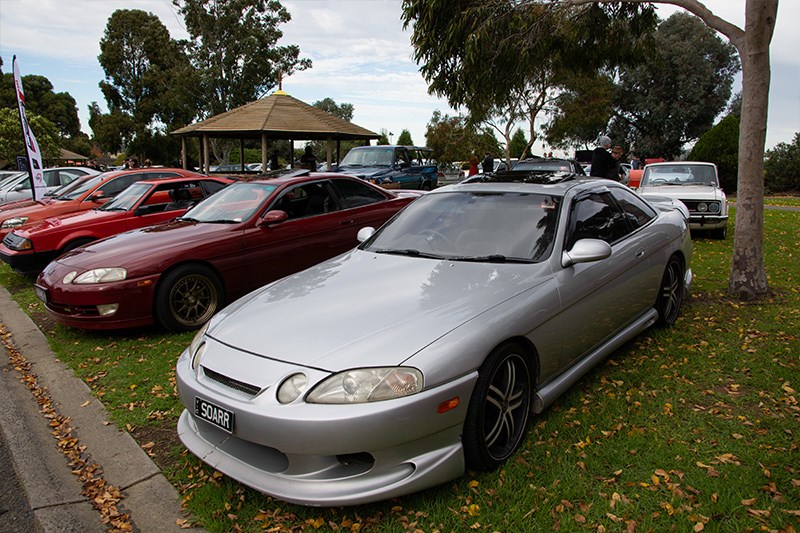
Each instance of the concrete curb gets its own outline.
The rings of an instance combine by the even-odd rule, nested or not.
[[[120,503],[122,510],[129,513],[137,529],[146,532],[184,531],[175,522],[182,518],[179,495],[153,462],[130,435],[112,424],[104,425],[109,419],[103,406],[91,393],[90,388],[53,354],[44,335],[11,298],[6,290],[0,286],[0,321],[5,325],[17,348],[30,363],[41,385],[47,388],[55,406],[59,413],[72,419],[74,433],[93,460],[102,468],[106,482],[119,488],[125,497]],[[98,514],[81,494],[81,485],[57,447],[57,442],[50,434],[47,421],[40,413],[36,402],[4,355],[0,366],[0,422],[15,469],[39,524],[44,532],[82,532],[105,531]]]

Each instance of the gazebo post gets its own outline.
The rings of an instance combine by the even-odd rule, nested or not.
[[[341,149],[341,139],[337,138],[336,143],[336,158],[337,168],[341,161],[341,157],[340,153]]]
[[[186,137],[182,135],[181,140],[181,164],[183,169],[186,170],[187,168],[187,154]]]
[[[267,142],[267,134],[264,132],[262,132],[261,137],[261,147],[262,169],[262,173],[266,173],[269,169],[268,165]]]
[[[244,138],[240,136],[239,140],[240,150],[240,169],[243,174],[245,170],[244,143]]]
[[[210,167],[209,144],[209,139],[208,134],[203,134],[203,148],[202,152],[203,160],[202,158],[203,164],[203,168],[202,173],[206,174],[210,174]]]
[[[290,152],[289,156],[290,162],[290,168],[293,169],[295,168],[294,163],[294,139],[290,139]]]
[[[326,147],[327,151],[326,158],[327,166],[326,170],[332,170],[332,148],[333,142],[332,137],[327,137]]]

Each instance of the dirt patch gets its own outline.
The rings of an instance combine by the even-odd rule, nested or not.
[[[161,470],[174,466],[176,449],[182,448],[182,444],[179,439],[176,428],[177,420],[172,420],[156,424],[151,424],[147,426],[134,428],[131,434],[140,446],[142,447]]]

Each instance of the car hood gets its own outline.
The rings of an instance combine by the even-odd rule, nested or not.
[[[333,371],[366,366],[393,366],[401,363],[434,341],[501,303],[543,283],[550,275],[549,264],[494,264],[450,261],[379,254],[356,249],[253,292],[224,309],[213,319],[208,331],[209,336],[233,348],[256,355],[299,365]],[[230,350],[214,354],[209,349],[204,358],[230,357]]]
[[[110,211],[89,210],[89,211],[78,212],[45,219],[17,231],[22,236],[30,238],[52,231],[57,228],[67,231],[84,226],[98,223],[107,220],[119,217],[125,213],[118,211],[114,212]]]
[[[190,221],[173,220],[164,223],[123,233],[94,242],[66,253],[58,259],[59,263],[78,269],[87,270],[100,267],[126,267],[130,278],[151,273],[159,270],[166,258],[178,256],[190,249],[196,247],[209,246],[212,240],[223,232],[235,231],[241,228],[242,224],[224,224],[198,223]]]
[[[387,166],[339,166],[337,171],[347,174],[356,176],[360,178],[368,178],[377,176],[391,172],[391,168]]]
[[[639,192],[642,194],[665,196],[676,198],[688,198],[700,200],[707,200],[720,199],[723,195],[721,190],[716,187],[700,185],[677,185],[649,186],[640,187]]]

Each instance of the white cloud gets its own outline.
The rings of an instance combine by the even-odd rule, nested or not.
[[[283,4],[292,15],[292,21],[283,27],[284,37],[280,44],[298,44],[302,57],[313,59],[314,69],[297,73],[284,79],[284,90],[309,103],[329,97],[340,103],[352,103],[355,108],[354,122],[375,132],[384,128],[398,135],[402,129],[409,129],[415,142],[423,144],[426,125],[435,109],[454,114],[445,101],[431,97],[412,57],[410,30],[402,30],[401,0],[284,0]],[[184,38],[186,34],[181,18],[170,0],[0,0],[0,50],[8,72],[13,54],[18,56],[22,74],[43,74],[54,84],[55,90],[68,92],[77,100],[83,127],[88,130],[87,106],[94,100],[104,107],[104,100],[98,86],[104,75],[97,61],[99,44],[109,17],[116,9],[140,9],[157,15],[169,30],[173,38]],[[800,33],[793,28],[800,15],[800,2],[788,0],[780,3],[777,26],[771,49],[773,72],[767,145],[790,140],[795,132],[800,130],[800,63],[796,51],[800,46]],[[745,0],[705,0],[706,6],[723,18],[739,25],[743,25]],[[659,11],[664,18],[679,8],[660,5]]]

